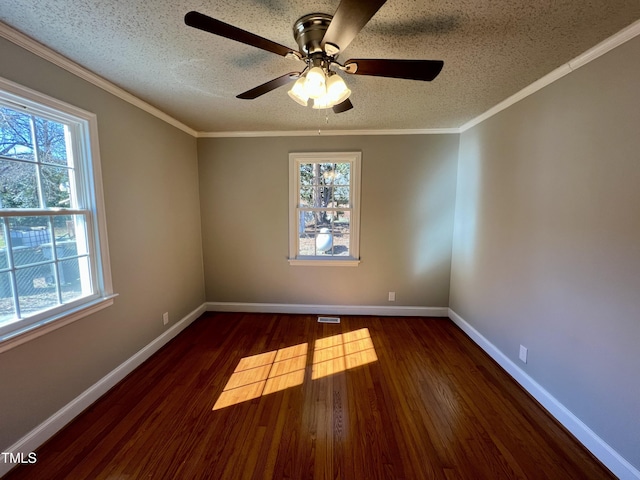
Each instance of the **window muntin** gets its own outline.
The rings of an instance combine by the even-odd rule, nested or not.
[[[358,258],[360,156],[359,151],[347,153],[298,153],[290,155],[290,188],[291,192],[290,215],[290,263],[332,263],[346,265],[357,264]]]
[[[95,116],[0,78],[0,343],[93,305],[97,301],[112,297],[102,202]]]

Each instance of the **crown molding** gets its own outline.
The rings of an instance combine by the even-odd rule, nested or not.
[[[572,71],[567,63],[558,68],[524,88],[515,94],[509,97],[470,121],[462,125],[458,130],[462,133],[490,118],[500,112],[556,81],[568,74]]]
[[[567,63],[573,71],[574,70],[592,61],[619,46],[634,38],[640,34],[640,20],[638,20],[598,44],[572,60]]]
[[[485,112],[477,117],[459,127],[460,134],[464,132],[538,91],[568,74],[598,58],[608,52],[639,35],[640,35],[640,19],[585,52],[559,67],[551,72]]]
[[[96,86],[133,105],[192,136],[196,137],[197,132],[164,112],[96,74],[24,34],[1,22],[0,23],[0,36],[51,63],[71,73]]]
[[[417,135],[440,134],[456,134],[460,133],[460,128],[435,128],[433,129],[405,129],[373,130],[315,130],[293,131],[240,131],[218,132],[197,132],[196,136],[199,138],[223,138],[246,137],[269,137],[324,136],[346,136],[375,135],[379,136],[386,135]]]

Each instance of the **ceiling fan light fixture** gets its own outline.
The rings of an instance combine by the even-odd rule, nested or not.
[[[351,90],[347,86],[343,79],[337,74],[333,74],[327,81],[327,97],[329,98],[331,105],[329,106],[333,106],[343,102],[350,96]]]
[[[305,89],[308,96],[314,100],[326,95],[326,77],[324,72],[322,68],[318,67],[312,67],[306,75]]]
[[[327,109],[332,107],[333,105],[331,102],[331,100],[328,95],[325,95],[319,98],[315,99],[314,99],[312,108],[315,109]]]
[[[303,106],[307,106],[309,97],[306,90],[306,79],[303,75],[295,82],[292,88],[288,91],[288,95],[295,101],[299,104]]]

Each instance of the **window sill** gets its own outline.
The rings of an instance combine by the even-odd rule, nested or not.
[[[356,267],[360,264],[360,260],[350,257],[346,257],[343,259],[329,259],[314,257],[316,258],[290,258],[288,261],[291,266],[329,266],[352,267]]]
[[[25,327],[21,329],[8,333],[0,338],[0,353],[4,352],[76,321],[99,311],[110,306],[114,303],[114,299],[119,294],[112,294],[105,297],[100,298],[78,307],[72,310],[59,315]]]

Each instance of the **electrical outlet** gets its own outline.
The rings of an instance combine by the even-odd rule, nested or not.
[[[527,362],[528,349],[522,345],[520,345],[519,355],[519,359],[524,363],[528,363]]]
[[[395,292],[389,292],[388,295],[388,299],[391,303],[392,302],[396,300],[396,296]]]
[[[162,316],[163,321],[163,325],[167,325],[169,321],[169,316],[168,312],[164,312]]]

